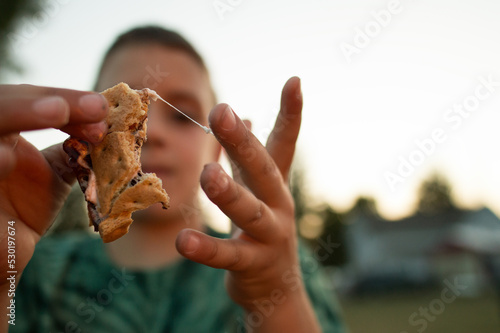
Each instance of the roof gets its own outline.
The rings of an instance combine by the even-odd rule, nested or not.
[[[354,218],[354,222],[351,226],[362,224],[365,230],[360,232],[358,228],[352,228],[351,233],[365,239],[369,237],[372,241],[377,240],[380,250],[393,257],[415,256],[434,253],[445,245],[480,253],[500,253],[500,220],[488,207],[477,210],[463,210],[455,209],[439,214],[428,216],[421,214],[417,214],[395,221],[388,221],[377,216],[363,214]],[[359,247],[364,242],[357,243]]]

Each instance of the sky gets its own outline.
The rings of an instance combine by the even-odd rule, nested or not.
[[[205,58],[220,102],[228,102],[241,117],[251,119],[256,136],[264,142],[278,113],[281,88],[289,76],[301,76],[304,99],[303,123],[298,144],[298,157],[306,178],[306,190],[317,204],[325,202],[340,210],[347,210],[359,195],[374,196],[382,214],[391,219],[409,214],[414,207],[419,184],[434,171],[442,172],[451,182],[455,199],[463,206],[472,208],[487,205],[500,215],[500,111],[500,19],[500,2],[493,0],[350,0],[340,1],[316,0],[306,1],[280,0],[104,1],[47,0],[44,11],[37,17],[27,18],[11,38],[13,54],[25,70],[23,74],[3,77],[4,83],[25,83],[85,90],[91,90],[102,55],[118,34],[138,25],[158,24],[178,31],[191,41]],[[37,147],[42,148],[63,140],[66,135],[55,130],[22,133]]]

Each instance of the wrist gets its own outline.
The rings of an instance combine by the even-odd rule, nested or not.
[[[249,332],[275,332],[279,331],[290,332],[320,332],[320,327],[315,315],[311,304],[304,286],[302,284],[293,289],[278,288],[271,291],[269,297],[252,301],[251,304],[244,307],[245,313],[245,324]]]

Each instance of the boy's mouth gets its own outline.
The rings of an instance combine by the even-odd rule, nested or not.
[[[174,172],[173,168],[161,166],[155,166],[143,165],[142,170],[143,168],[143,172],[148,173],[154,173],[159,177],[163,179],[163,178],[172,176]]]

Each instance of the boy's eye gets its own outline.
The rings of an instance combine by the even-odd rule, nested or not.
[[[196,124],[194,123],[188,118],[189,117],[196,121],[200,122],[199,112],[193,111],[192,109],[186,108],[178,108],[184,113],[188,116],[188,117],[182,114],[174,110],[165,110],[165,119],[181,126],[196,126]]]
[[[174,116],[173,114],[173,118],[176,122],[183,123],[192,123],[188,118],[181,114],[177,112],[175,112]]]

